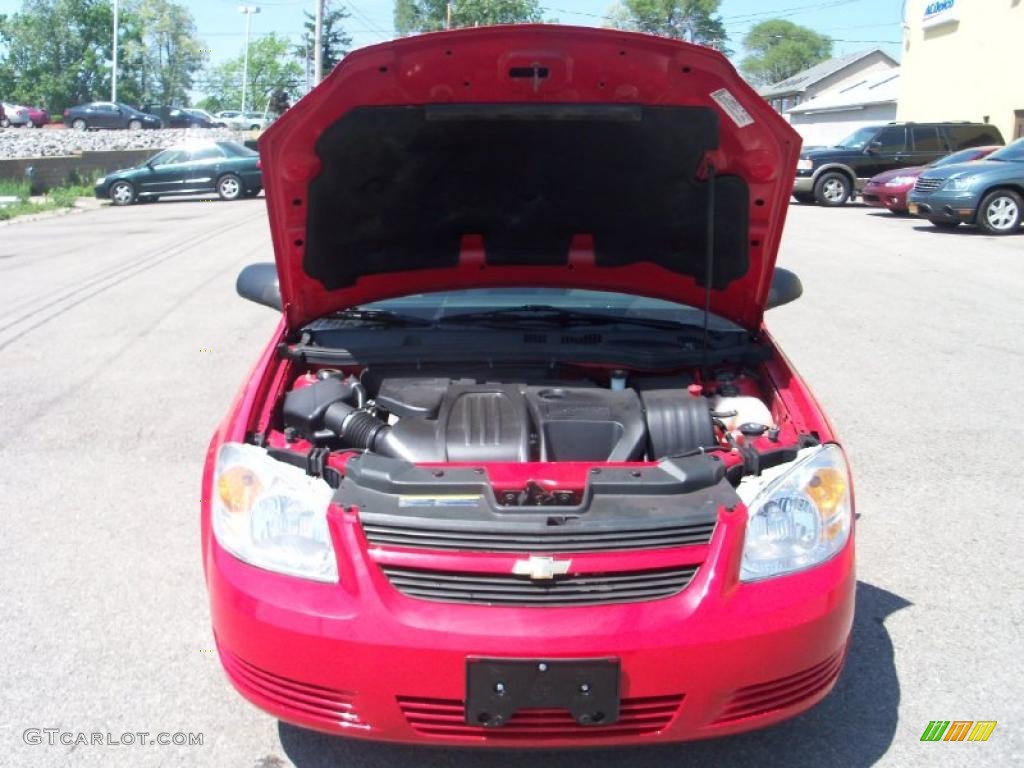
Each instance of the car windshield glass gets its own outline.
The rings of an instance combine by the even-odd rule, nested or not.
[[[584,312],[590,315],[607,315],[613,323],[616,318],[661,320],[686,325],[701,325],[704,312],[698,308],[658,299],[620,293],[578,289],[528,287],[503,287],[459,290],[418,294],[374,302],[359,306],[360,310],[386,311],[433,322],[468,314],[527,308],[542,308],[546,311]],[[741,327],[712,314],[708,327],[718,331],[742,331]]]
[[[235,142],[227,141],[217,143],[221,148],[230,155],[237,157],[249,157],[258,156],[258,152]]]
[[[171,148],[159,153],[148,161],[147,165],[163,165],[181,162],[186,154],[186,150],[179,148]]]
[[[986,159],[990,160],[1014,162],[1024,162],[1024,137],[991,154]]]
[[[977,149],[973,148],[959,151],[938,159],[931,163],[928,167],[939,167],[964,162],[968,162],[978,158],[979,153]]]
[[[878,132],[877,128],[868,127],[859,129],[846,137],[835,146],[842,148],[857,149],[863,149],[876,134]]]

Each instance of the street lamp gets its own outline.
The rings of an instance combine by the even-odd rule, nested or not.
[[[243,70],[242,87],[241,110],[244,114],[246,99],[249,46],[251,27],[251,16],[260,12],[259,6],[245,5],[239,5],[237,10],[246,15],[246,37]]]
[[[118,19],[119,5],[118,0],[113,0],[113,40],[112,63],[111,102],[117,102],[117,73],[118,51]]]

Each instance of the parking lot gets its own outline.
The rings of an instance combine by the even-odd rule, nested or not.
[[[1024,759],[1024,656],[1024,561],[1020,553],[1020,402],[1024,392],[1024,236],[986,237],[970,230],[940,231],[923,222],[855,206],[837,209],[792,205],[779,263],[802,276],[805,297],[768,315],[768,325],[811,386],[846,443],[858,485],[858,611],[847,666],[835,692],[813,711],[778,727],[730,739],[636,750],[510,755],[417,749],[344,741],[286,726],[250,706],[227,685],[213,649],[201,564],[198,527],[200,475],[208,438],[277,322],[273,312],[236,298],[233,279],[244,264],[272,258],[263,199],[233,203],[186,201],[99,210],[0,228],[0,465],[0,492],[5,500],[0,579],[6,593],[0,636],[5,658],[0,708],[0,765],[177,765],[258,768],[332,766],[483,768],[521,760],[542,768],[618,763],[628,768],[695,766],[868,766],[1020,765]],[[49,746],[24,743],[29,727],[70,731],[203,733],[202,746]],[[999,724],[987,743],[921,743],[923,728],[934,719],[996,720]]]

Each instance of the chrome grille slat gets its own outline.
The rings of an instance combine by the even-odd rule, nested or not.
[[[666,569],[560,577],[549,581],[535,581],[515,575],[435,571],[381,565],[383,573],[397,590],[410,597],[434,601],[491,605],[555,606],[560,605],[593,605],[643,601],[668,597],[679,593],[689,584],[697,570],[697,566],[679,566]]]
[[[547,552],[567,553],[572,552],[613,551],[635,549],[656,549],[708,543],[714,531],[714,523],[616,530],[576,528],[569,530],[559,526],[552,532],[535,532],[499,531],[481,529],[383,525],[363,522],[363,531],[370,544],[408,547],[412,548],[524,553]]]
[[[928,178],[923,178],[919,177],[915,184],[914,189],[915,192],[933,192],[939,189],[944,183],[946,179]]]

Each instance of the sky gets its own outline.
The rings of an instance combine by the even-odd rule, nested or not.
[[[737,63],[742,55],[741,39],[753,24],[768,18],[781,17],[830,35],[835,40],[834,53],[841,54],[878,46],[899,59],[903,0],[723,0],[720,9]],[[210,58],[213,63],[232,58],[243,50],[245,38],[245,16],[237,11],[239,0],[177,0],[191,10],[197,24],[199,36],[210,48]],[[351,15],[346,26],[353,39],[353,47],[360,47],[389,39],[393,36],[393,0],[335,0],[348,7]],[[260,6],[260,13],[252,16],[252,36],[273,33],[286,35],[297,42],[301,36],[304,10],[314,11],[315,0],[247,0],[247,4]],[[601,26],[613,0],[542,0],[545,17],[566,24]],[[21,7],[21,0],[0,0],[0,13],[14,13]]]

